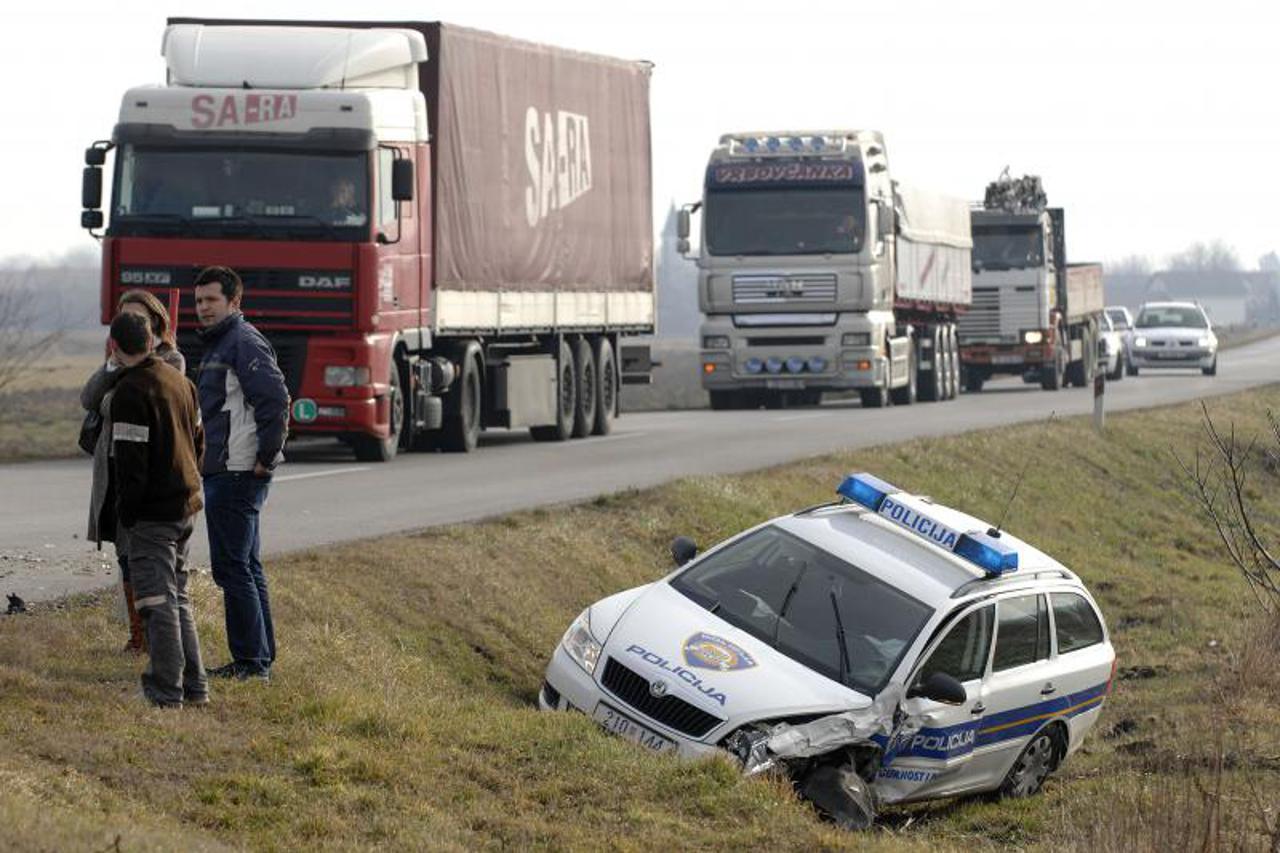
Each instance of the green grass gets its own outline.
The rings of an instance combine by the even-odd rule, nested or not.
[[[21,849],[105,849],[119,836],[122,849],[248,847],[265,849],[476,847],[798,849],[868,846],[872,849],[1072,848],[1094,850],[1200,847],[1216,802],[1222,842],[1264,848],[1263,822],[1280,807],[1280,746],[1274,711],[1280,701],[1280,633],[1266,634],[1246,592],[1184,490],[1169,451],[1191,452],[1198,441],[1198,406],[1114,415],[1100,437],[1081,419],[1029,425],[833,455],[743,476],[690,478],[651,490],[626,492],[577,505],[298,553],[269,565],[281,650],[273,684],[217,684],[211,707],[174,713],[148,710],[137,697],[138,660],[115,653],[124,636],[106,600],[0,620],[0,817],[5,846]],[[686,762],[653,756],[604,734],[582,715],[537,713],[533,705],[547,657],[572,617],[596,598],[665,574],[669,540],[682,533],[705,545],[776,514],[828,499],[842,474],[861,469],[987,518],[999,515],[1019,460],[1034,460],[1006,525],[1081,573],[1102,603],[1123,668],[1152,666],[1156,677],[1120,681],[1088,743],[1039,798],[1008,804],[969,799],[887,810],[881,828],[858,837],[833,830],[778,781],[742,778],[727,759]],[[1210,409],[1245,433],[1262,432],[1267,408],[1280,408],[1280,390],[1273,388],[1213,400]],[[208,577],[199,576],[193,586],[207,661],[225,660],[220,601]],[[1274,533],[1280,516],[1280,475],[1259,467],[1253,475],[1260,516]]]

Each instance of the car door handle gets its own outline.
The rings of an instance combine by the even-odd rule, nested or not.
[[[976,715],[984,713],[986,709],[984,704],[980,702],[973,706],[971,710],[971,714]]]
[[[1040,691],[1041,695],[1050,695],[1056,692],[1057,688],[1050,682],[1046,683],[1042,690]]]

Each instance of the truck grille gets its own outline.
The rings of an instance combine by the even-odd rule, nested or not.
[[[299,397],[305,366],[307,351],[307,335],[300,333],[266,332],[264,334],[276,354],[277,363],[284,376],[290,396],[295,399]],[[178,347],[186,360],[188,378],[195,382],[198,376],[198,369],[204,353],[204,344],[195,331],[181,330],[177,336]]]
[[[814,274],[810,275],[741,275],[733,277],[733,301],[739,304],[774,304],[785,303],[794,304],[827,303],[835,302],[837,297],[837,283],[835,274]]]
[[[998,288],[985,288],[973,287],[972,292],[972,304],[968,312],[961,314],[956,325],[961,336],[976,338],[998,338],[1001,333],[1000,310],[1000,292]]]
[[[650,682],[642,676],[610,657],[606,663],[603,678],[603,685],[620,700],[651,719],[693,738],[701,738],[724,721],[671,694],[655,698],[650,692]]]

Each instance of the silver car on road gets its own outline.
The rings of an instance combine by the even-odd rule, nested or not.
[[[1216,375],[1218,342],[1208,317],[1201,306],[1194,302],[1149,302],[1142,306],[1134,325],[1130,359],[1133,375],[1143,369],[1163,369],[1167,368],[1198,369],[1206,376]]]

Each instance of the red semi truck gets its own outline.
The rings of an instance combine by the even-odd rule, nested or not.
[[[111,141],[96,142],[86,153],[82,224],[103,241],[101,320],[109,322],[120,294],[128,288],[182,289],[178,342],[193,365],[200,359],[190,282],[201,268],[215,263],[234,267],[245,281],[244,313],[274,345],[292,397],[292,434],[338,436],[363,460],[385,460],[406,449],[472,450],[482,428],[529,428],[535,440],[560,440],[610,431],[622,382],[648,382],[648,348],[620,346],[626,336],[653,333],[655,311],[648,93],[651,66],[539,45],[440,23],[341,23],[170,19],[163,41],[167,83],[127,91]],[[111,168],[109,216],[103,209],[104,168]]]

